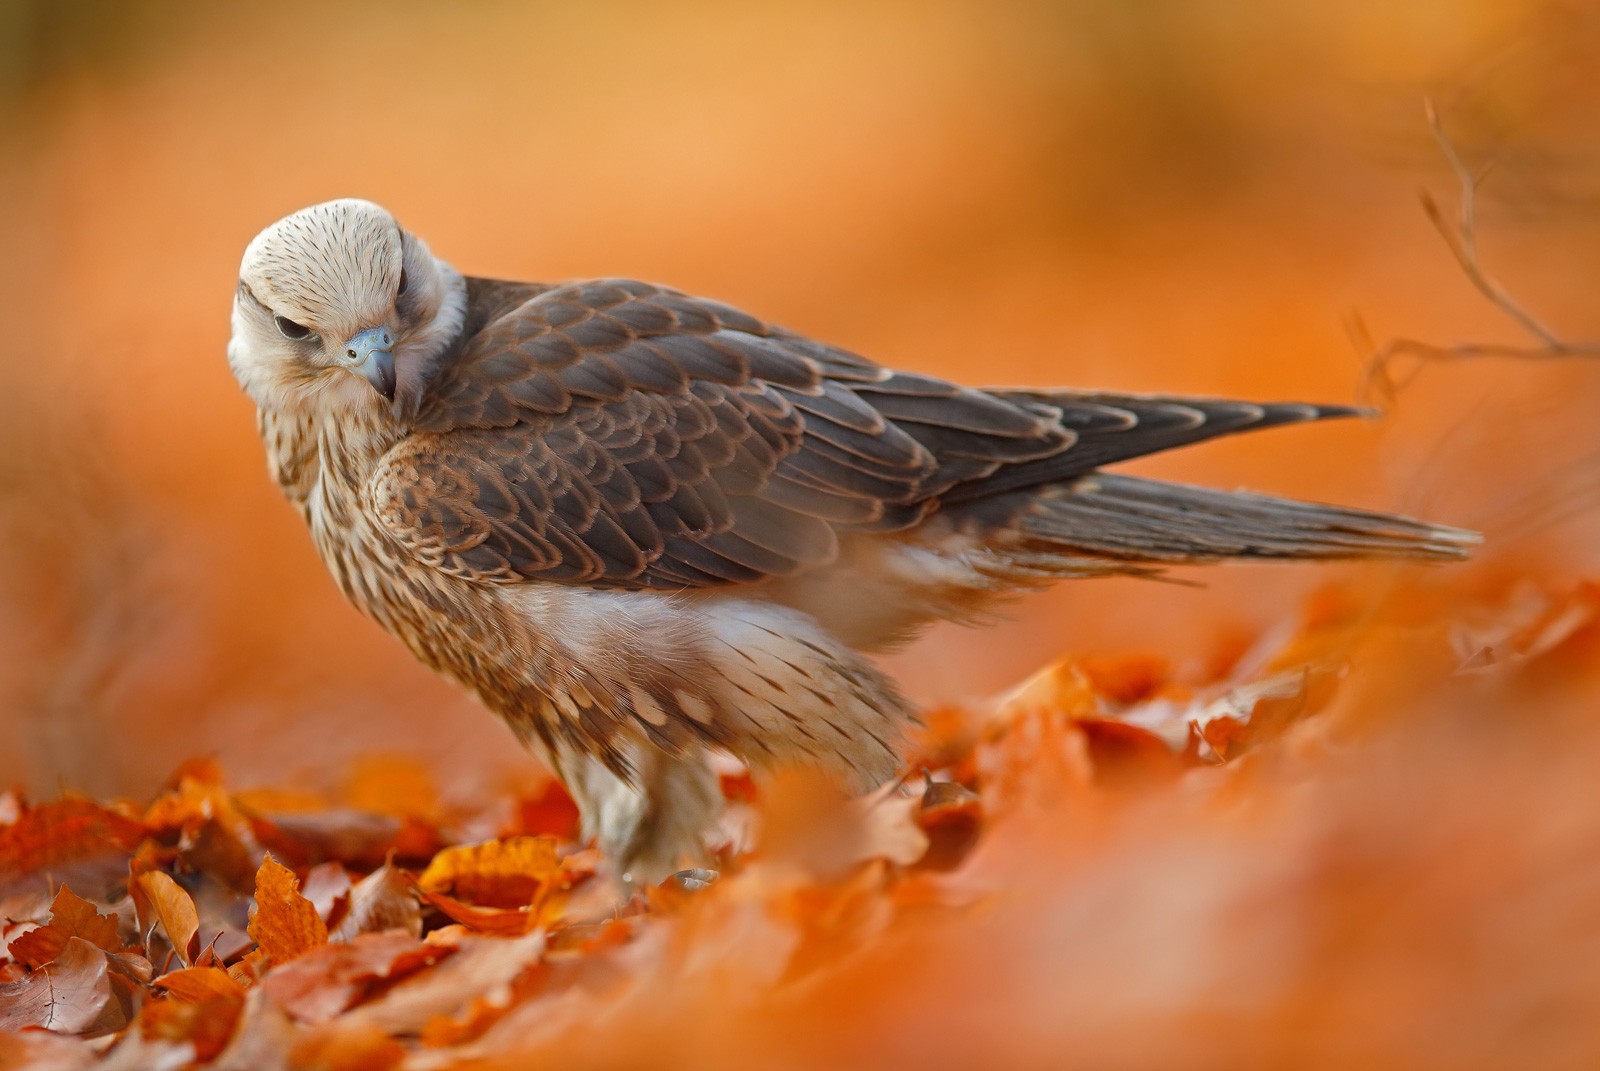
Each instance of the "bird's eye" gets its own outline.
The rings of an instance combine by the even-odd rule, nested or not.
[[[277,328],[284,337],[291,340],[300,341],[311,337],[313,333],[308,327],[281,316],[274,316],[274,322]]]
[[[408,287],[408,279],[406,271],[402,267],[399,277],[396,295],[397,299],[405,294]]]

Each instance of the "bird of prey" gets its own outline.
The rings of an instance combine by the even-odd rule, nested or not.
[[[1234,432],[1353,415],[1353,408],[1040,389],[975,389],[883,366],[716,302],[628,278],[544,284],[464,277],[375,203],[347,198],[302,209],[265,229],[246,248],[233,307],[229,364],[257,408],[271,473],[305,518],[318,551],[347,597],[426,663],[471,689],[561,776],[580,808],[585,831],[630,881],[650,881],[701,858],[723,804],[710,752],[730,752],[758,773],[786,763],[810,764],[863,791],[894,776],[911,711],[895,684],[865,657],[940,619],[972,621],[1006,595],[1064,578],[1152,572],[1171,564],[1237,559],[1460,558],[1473,535],[1401,517],[1106,473],[1112,463]]]

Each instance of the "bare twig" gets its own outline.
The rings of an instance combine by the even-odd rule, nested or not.
[[[1423,209],[1474,288],[1536,340],[1538,345],[1467,343],[1443,346],[1409,338],[1394,338],[1377,347],[1359,317],[1352,317],[1349,328],[1358,346],[1371,355],[1363,375],[1362,394],[1389,404],[1415,373],[1416,369],[1398,381],[1392,373],[1393,362],[1400,357],[1417,358],[1419,362],[1487,358],[1536,359],[1575,357],[1600,357],[1600,341],[1568,342],[1523,307],[1508,291],[1483,268],[1478,248],[1476,226],[1477,190],[1491,168],[1472,172],[1444,130],[1432,99],[1424,100],[1428,125],[1459,184],[1459,204],[1453,222],[1430,193],[1422,192]]]

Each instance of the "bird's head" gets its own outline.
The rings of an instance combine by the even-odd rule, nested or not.
[[[366,200],[340,199],[307,207],[269,226],[253,239],[244,253],[234,305],[229,361],[239,382],[259,405],[279,408],[316,399],[323,405],[371,408],[392,403],[409,367],[427,364],[458,331],[465,306],[461,276],[431,254],[423,242],[402,229],[388,211]]]

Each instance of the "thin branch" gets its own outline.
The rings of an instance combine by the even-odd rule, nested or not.
[[[1575,357],[1600,357],[1600,341],[1568,342],[1525,309],[1502,285],[1484,270],[1478,249],[1476,224],[1477,190],[1490,170],[1489,166],[1474,174],[1445,132],[1432,99],[1425,99],[1425,114],[1430,129],[1459,184],[1459,206],[1453,223],[1429,192],[1421,195],[1424,211],[1474,288],[1537,341],[1537,346],[1482,343],[1463,343],[1445,347],[1410,338],[1394,338],[1377,347],[1358,316],[1348,325],[1358,346],[1370,355],[1361,386],[1363,397],[1379,396],[1385,403],[1393,401],[1397,393],[1415,374],[1415,369],[1398,381],[1391,371],[1396,358],[1413,357],[1421,362],[1486,358],[1535,359]]]

